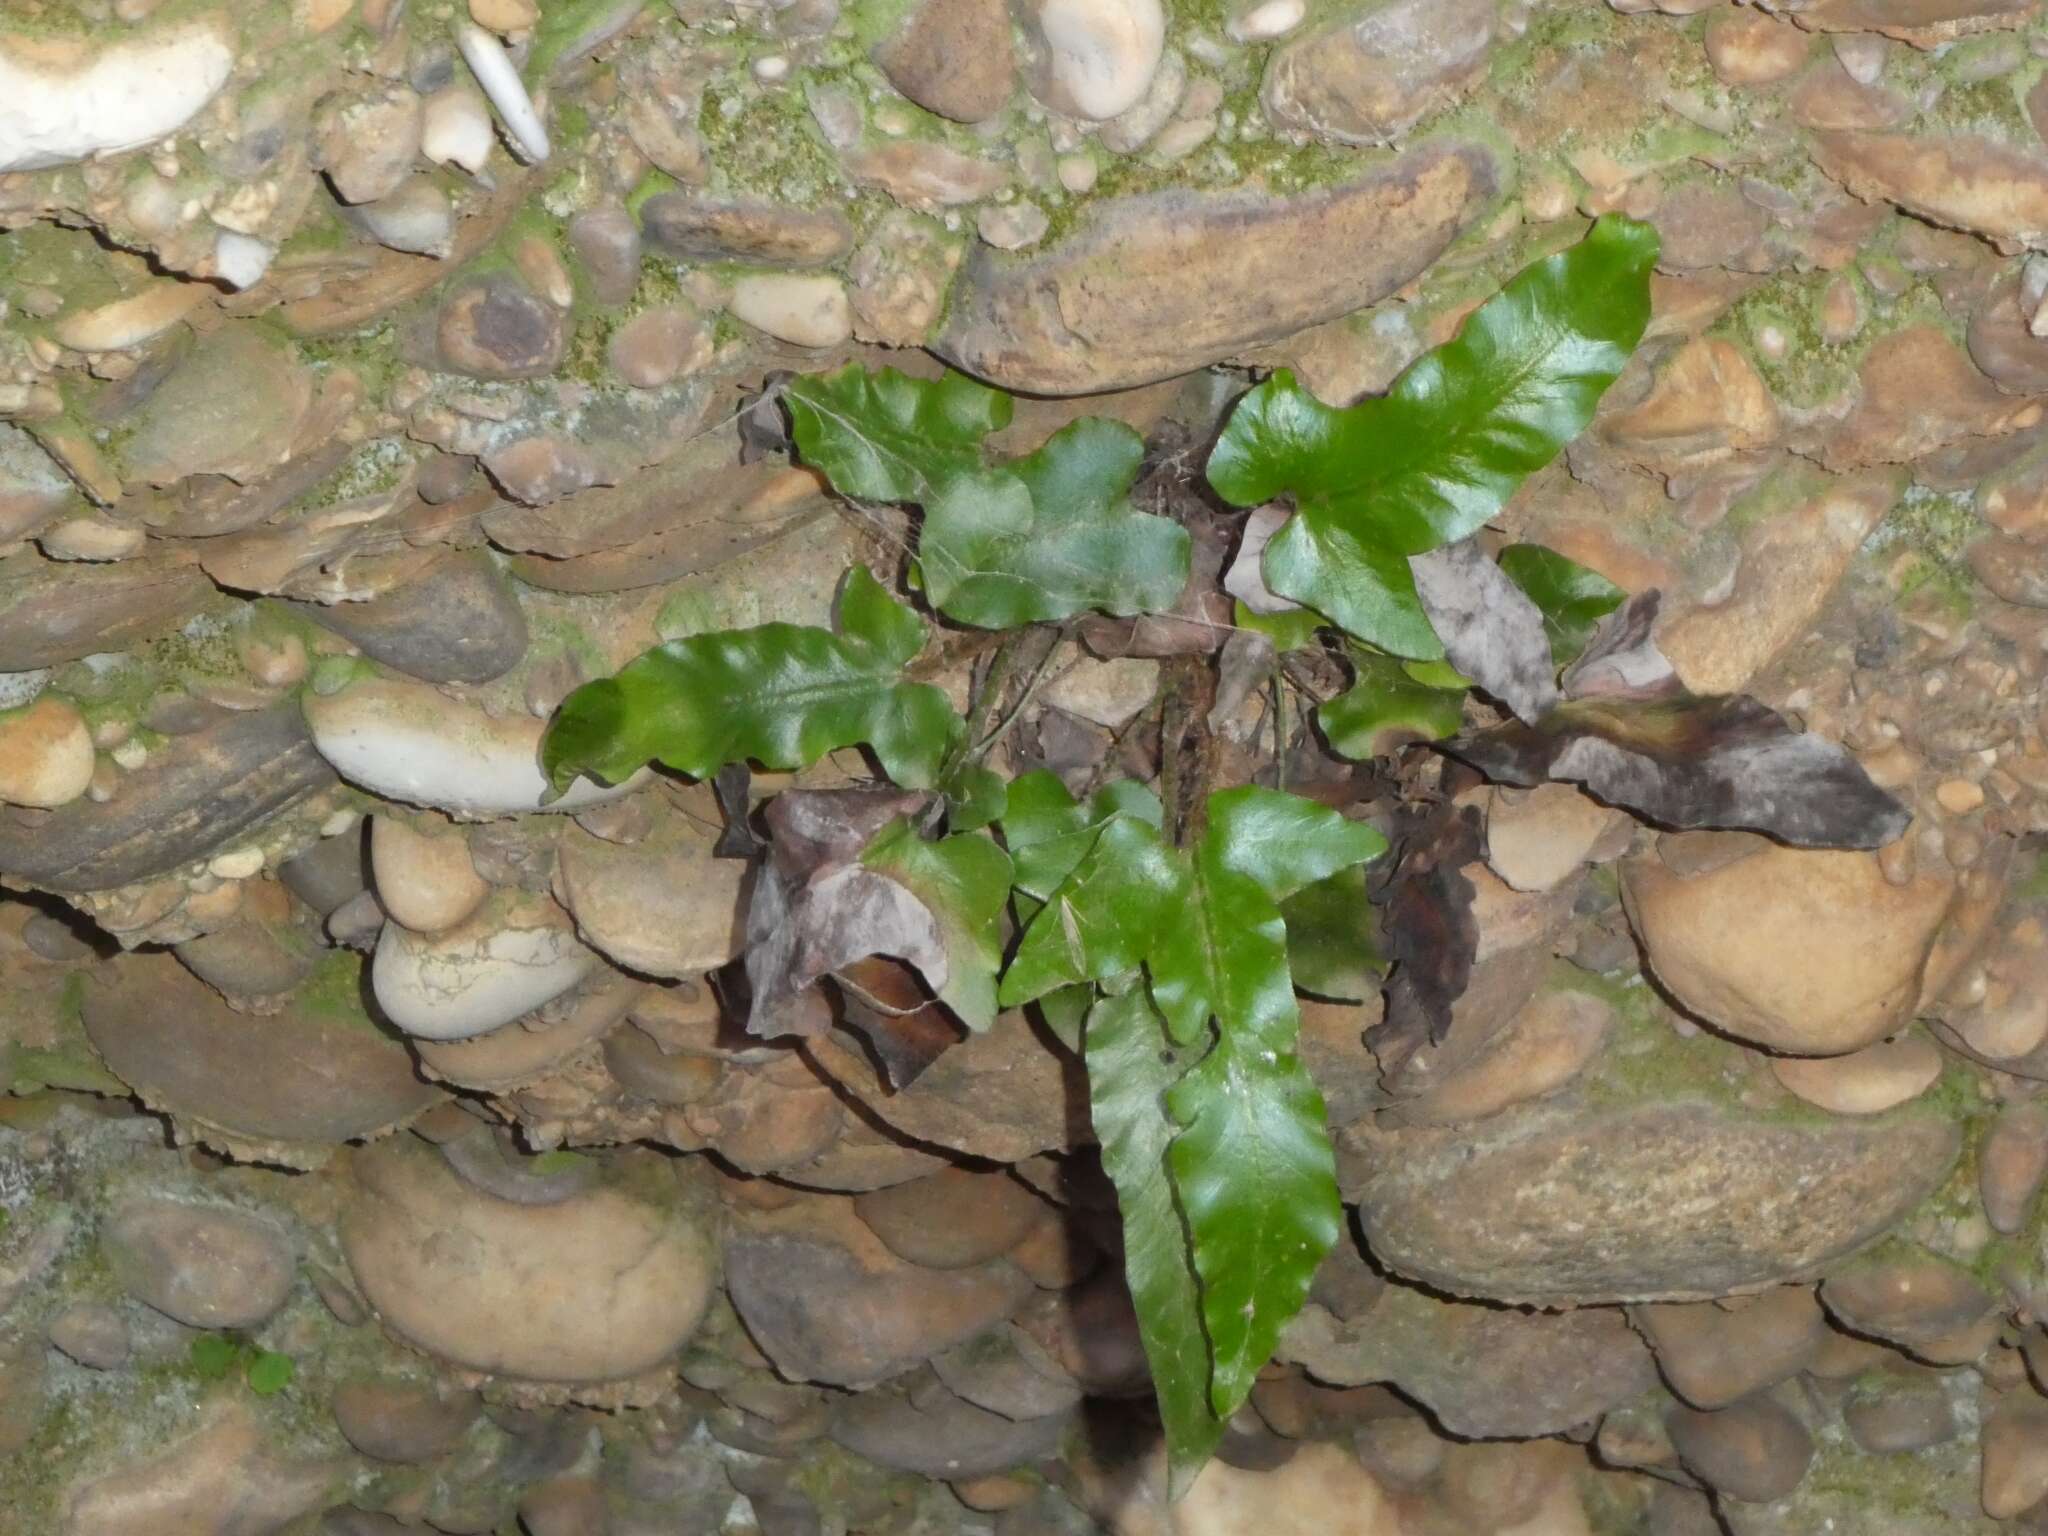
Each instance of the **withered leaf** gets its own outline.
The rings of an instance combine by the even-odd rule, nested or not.
[[[1479,937],[1472,906],[1476,891],[1463,869],[1481,856],[1481,829],[1477,811],[1445,802],[1407,815],[1393,838],[1393,856],[1382,864],[1387,873],[1370,888],[1369,899],[1384,910],[1380,928],[1392,969],[1386,989],[1386,1018],[1367,1038],[1385,1074],[1425,1044],[1439,1044],[1450,1027],[1452,1006],[1469,985]]]
[[[845,1006],[845,1023],[866,1039],[892,1088],[900,1090],[910,1085],[948,1049],[966,1039],[966,1032],[938,1003],[923,995],[907,965],[881,957],[870,957],[850,962],[837,975]]]
[[[714,793],[726,822],[712,850],[715,858],[752,859],[767,846],[755,833],[750,822],[751,803],[750,798],[751,770],[745,762],[732,762],[720,768],[713,780]]]
[[[754,463],[770,455],[788,452],[790,445],[790,434],[782,408],[782,399],[786,386],[796,375],[792,370],[776,369],[765,373],[761,390],[745,398],[738,415],[740,442],[739,462],[743,465]]]
[[[1453,666],[1525,722],[1539,720],[1558,699],[1551,645],[1541,609],[1473,539],[1466,539],[1410,558],[1409,565],[1418,597]]]
[[[1299,610],[1303,605],[1273,592],[1266,583],[1262,566],[1265,549],[1277,532],[1293,516],[1288,508],[1278,503],[1268,503],[1254,509],[1245,522],[1237,552],[1223,575],[1223,590],[1256,614],[1268,615]]]
[[[797,1001],[820,978],[869,955],[890,955],[917,967],[936,991],[949,978],[949,954],[936,916],[902,884],[861,863],[861,854],[875,834],[897,818],[915,815],[930,802],[928,794],[884,788],[787,792],[776,797],[765,813],[771,837],[768,858],[757,878],[747,917],[746,972],[753,992],[747,1032],[760,1037],[817,1032],[818,1016],[800,1008]]]
[[[1580,657],[1565,672],[1561,680],[1565,696],[1570,699],[1651,700],[1667,698],[1683,690],[1672,665],[1651,638],[1661,605],[1661,593],[1653,588],[1633,596],[1602,622]]]
[[[1765,833],[1795,847],[1876,849],[1903,834],[1912,816],[1907,808],[1873,783],[1845,748],[1798,729],[1775,711],[1748,695],[1701,697],[1682,694],[1652,701],[1588,697],[1562,703],[1537,726],[1516,722],[1447,740],[1441,748],[1497,782],[1524,787],[1555,779],[1580,784],[1593,796],[1666,828],[1747,830]]]

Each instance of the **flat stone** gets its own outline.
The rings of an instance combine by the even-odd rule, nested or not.
[[[448,370],[486,380],[531,378],[551,373],[561,362],[569,342],[563,312],[529,292],[517,279],[503,272],[458,284],[444,297],[435,328],[440,361]]]
[[[883,1082],[862,1044],[842,1031],[811,1038],[804,1050],[821,1069],[899,1134],[916,1141],[995,1161],[1013,1162],[1047,1150],[1070,1147],[1092,1139],[1086,1127],[1087,1095],[1079,1061],[1041,1038],[1021,1012],[1001,1014],[991,1028],[947,1049],[925,1072],[901,1090],[891,1091]]]
[[[1666,1412],[1665,1421],[1673,1443],[1686,1467],[1719,1493],[1744,1502],[1767,1503],[1791,1493],[1805,1475],[1816,1449],[1810,1433],[1791,1412],[1768,1397],[1755,1397],[1712,1414],[1678,1406]]]
[[[2048,160],[1975,135],[1935,136],[1872,132],[1818,132],[1810,139],[1812,157],[1824,172],[1860,198],[1884,200],[1931,222],[1976,233],[2012,246],[2026,244],[2048,233]]]
[[[1706,1411],[1722,1408],[1795,1374],[1812,1360],[1827,1332],[1825,1315],[1810,1288],[1785,1286],[1744,1301],[1661,1304],[1633,1308],[1630,1315],[1656,1352],[1659,1368],[1676,1393],[1692,1406]]]
[[[52,667],[96,653],[119,651],[196,613],[216,592],[202,570],[184,557],[145,557],[108,564],[56,564],[29,552],[0,563],[0,672],[20,672]]]
[[[442,1097],[438,1089],[422,1080],[402,1043],[370,1021],[358,988],[324,988],[318,998],[301,993],[282,1013],[259,1019],[235,1012],[201,983],[165,957],[134,953],[97,966],[85,996],[83,1020],[88,1038],[112,1071],[153,1107],[185,1123],[227,1137],[235,1145],[266,1147],[271,1158],[300,1165],[321,1159],[335,1146],[404,1124]],[[339,959],[328,964],[352,969],[353,960]]]
[[[187,1204],[166,1198],[142,1197],[123,1202],[101,1225],[100,1250],[126,1293],[191,1328],[249,1328],[263,1323],[284,1305],[293,1284],[296,1261],[286,1234],[273,1222],[236,1208]]]
[[[458,831],[433,834],[386,813],[371,819],[371,865],[379,903],[391,919],[419,934],[437,934],[471,918],[490,893],[490,888],[475,869],[465,837]]]
[[[891,1251],[909,1263],[936,1269],[969,1268],[1001,1256],[1017,1245],[1045,1214],[1046,1206],[1023,1185],[1004,1174],[954,1168],[855,1198],[854,1210]]]
[[[1779,1057],[1772,1061],[1772,1072],[1790,1092],[1812,1104],[1839,1114],[1877,1114],[1913,1099],[1933,1085],[1942,1073],[1944,1062],[1934,1043],[1923,1035],[1906,1035],[1841,1056],[1821,1058]]]
[[[1830,471],[1912,461],[1969,438],[2006,435],[2036,425],[2042,414],[2040,402],[2008,395],[1977,371],[1965,350],[1934,325],[1915,325],[1873,342],[1859,369],[1860,392],[1852,409],[1823,447],[1820,460]]]
[[[172,739],[151,752],[144,767],[124,775],[118,796],[102,805],[85,798],[26,822],[0,816],[0,871],[64,893],[97,890],[153,878],[228,844],[308,794],[335,782],[333,773],[314,750],[296,704],[286,703],[266,709],[230,714],[196,734]]]
[[[524,657],[528,641],[527,623],[509,584],[486,554],[453,554],[384,594],[364,602],[328,604],[294,603],[290,607],[320,626],[344,637],[369,657],[407,675],[429,682],[483,683],[504,674]]]
[[[1017,74],[1009,12],[1002,0],[922,0],[872,52],[871,57],[898,91],[928,111],[959,122],[979,123],[1001,111],[1016,88]]]
[[[453,1450],[482,1411],[476,1392],[443,1393],[430,1386],[375,1379],[351,1379],[337,1386],[330,1401],[338,1427],[350,1444],[367,1456],[384,1462],[409,1463],[430,1461]]]
[[[1649,1350],[1618,1309],[1589,1307],[1553,1314],[1438,1300],[1406,1285],[1389,1285],[1371,1310],[1346,1322],[1312,1304],[1289,1325],[1278,1350],[1281,1358],[1303,1365],[1317,1381],[1341,1387],[1388,1383],[1427,1406],[1448,1433],[1479,1438],[1525,1438],[1558,1434],[1589,1423],[1653,1386],[1657,1371]]]
[[[164,486],[193,474],[218,474],[246,484],[285,461],[313,401],[313,376],[285,347],[251,324],[230,324],[200,341],[146,400],[129,423],[119,457],[130,478]]]
[[[835,1412],[829,1434],[839,1445],[884,1467],[938,1479],[974,1478],[1038,1461],[1055,1453],[1069,1421],[1065,1412],[1019,1422],[981,1408],[930,1382],[909,1390],[887,1389],[861,1393],[846,1399]]]
[[[1262,88],[1265,113],[1277,127],[1353,145],[1382,145],[1396,140],[1426,114],[1455,100],[1481,73],[1494,34],[1495,8],[1488,0],[1396,0],[1392,5],[1351,5],[1332,22],[1283,44],[1269,59]]]
[[[95,767],[94,745],[82,715],[69,701],[46,693],[22,708],[0,712],[0,800],[38,809],[53,809],[77,799],[89,786]]]
[[[713,198],[692,193],[660,193],[641,206],[641,222],[647,242],[666,254],[691,262],[727,262],[776,267],[819,267],[831,265],[850,250],[853,237],[849,223],[836,212],[803,209],[764,201]]]
[[[396,923],[387,924],[379,940],[370,975],[379,1010],[408,1035],[431,1040],[461,1040],[500,1028],[570,990],[601,962],[575,940],[566,917],[553,903],[514,893],[502,893],[463,923],[432,936],[416,934]]]
[[[67,1499],[60,1536],[257,1536],[285,1529],[326,1503],[339,1463],[291,1456],[278,1446],[244,1403],[228,1402],[212,1406],[197,1431],[176,1436],[159,1451],[153,1442],[143,1456],[77,1487]]]
[[[779,1210],[737,1216],[726,1245],[726,1281],[731,1298],[753,1339],[786,1377],[860,1389],[902,1374],[1007,1318],[1035,1289],[1021,1271],[999,1259],[973,1268],[942,1271],[913,1267],[892,1254],[853,1212],[852,1202],[839,1197],[807,1196]]]
[[[1943,1181],[1959,1150],[1959,1133],[1946,1119],[1905,1108],[1883,1117],[1802,1122],[1757,1118],[1682,1098],[1593,1112],[1552,1101],[1520,1107],[1474,1125],[1377,1133],[1355,1129],[1358,1173],[1348,1181],[1371,1251],[1394,1271],[1455,1294],[1536,1305],[1577,1305],[1610,1301],[1709,1299],[1804,1278],[1877,1238]]]
[[[351,1271],[387,1327],[421,1349],[469,1369],[547,1383],[599,1382],[638,1375],[661,1365],[694,1332],[707,1308],[716,1273],[713,1245],[682,1212],[668,1164],[653,1155],[606,1159],[610,1183],[552,1204],[522,1204],[492,1196],[462,1181],[433,1147],[403,1136],[361,1150],[350,1161],[356,1184],[340,1220],[341,1243]]]
[[[1280,198],[1261,193],[1163,192],[1095,205],[1075,234],[1024,257],[977,248],[962,270],[949,319],[933,346],[949,361],[1009,390],[1076,395],[1149,382],[1191,371],[1369,305],[1399,288],[1429,264],[1493,196],[1498,174],[1488,154],[1475,148],[1438,144],[1410,151],[1384,170],[1348,183]],[[1334,248],[1356,253],[1343,263],[1322,259]]]
[[[50,1343],[74,1361],[89,1368],[103,1370],[117,1369],[129,1361],[132,1345],[129,1327],[119,1308],[105,1303],[81,1302],[70,1304],[51,1321],[45,1333]]]

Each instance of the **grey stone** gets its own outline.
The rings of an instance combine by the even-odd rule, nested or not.
[[[1350,1182],[1371,1251],[1395,1271],[1457,1294],[1544,1305],[1633,1300],[1701,1300],[1803,1278],[1874,1240],[1940,1184],[1959,1153],[1959,1134],[1952,1122],[1908,1108],[1872,1118],[1762,1119],[1683,1099],[1595,1111],[1551,1101],[1512,1109],[1487,1121],[1451,1128],[1357,1133],[1359,1176]]]
[[[607,204],[575,214],[567,224],[567,237],[572,251],[581,262],[599,304],[621,305],[633,297],[640,278],[641,241],[639,227],[629,212],[620,204]]]
[[[278,1015],[258,1020],[232,1011],[219,997],[164,956],[138,954],[121,957],[98,969],[87,989],[82,1018],[87,1035],[110,1069],[157,1110],[240,1143],[294,1147],[293,1161],[310,1161],[317,1150],[405,1123],[442,1097],[440,1089],[422,1079],[404,1043],[372,1022],[342,979],[358,962],[349,956],[328,960],[336,975],[319,1000],[303,994]]]
[[[423,681],[481,683],[503,675],[523,659],[529,637],[525,618],[507,580],[487,554],[474,552],[451,555],[385,594],[360,603],[319,604],[297,603],[290,605],[318,625],[344,637],[373,659]]]
[[[124,777],[118,796],[104,805],[85,798],[46,813],[0,815],[0,871],[60,892],[92,891],[152,878],[213,851],[316,790],[337,782],[333,771],[315,751],[297,704],[289,701],[262,710],[233,714],[205,731],[171,741],[154,750],[143,767]]]
[[[1261,93],[1267,114],[1278,127],[1356,145],[1384,144],[1397,138],[1429,111],[1446,104],[1481,71],[1492,39],[1497,9],[1495,0],[1394,0],[1390,3],[1351,4],[1339,19],[1287,42],[1270,57]]]
[[[763,201],[710,198],[681,192],[663,193],[649,199],[640,212],[646,240],[664,253],[689,261],[727,261],[775,267],[814,267],[832,264],[852,247],[851,225],[837,212],[809,210]]]
[[[1437,1300],[1412,1287],[1390,1284],[1369,1312],[1343,1323],[1317,1305],[1304,1310],[1284,1333],[1279,1356],[1304,1365],[1319,1382],[1352,1387],[1387,1382],[1427,1406],[1450,1434],[1479,1438],[1529,1438],[1558,1434],[1593,1421],[1656,1383],[1654,1357],[1619,1309],[1592,1307],[1549,1313]]]
[[[964,267],[935,350],[958,366],[1011,390],[1056,394],[1089,393],[1162,379],[1205,366],[1369,305],[1396,290],[1425,268],[1492,199],[1499,175],[1491,156],[1477,147],[1440,143],[1412,150],[1383,169],[1351,181],[1282,197],[1247,191],[1212,194],[1179,190],[1147,194],[1095,206],[1072,236],[1024,256],[977,248]]]
[[[50,1322],[47,1333],[50,1343],[80,1365],[103,1370],[115,1369],[127,1363],[132,1347],[128,1326],[119,1309],[106,1303],[82,1302],[69,1305]]]
[[[942,1479],[964,1479],[987,1475],[1052,1454],[1068,1422],[1064,1413],[1020,1422],[982,1409],[928,1380],[907,1388],[863,1393],[846,1400],[834,1414],[830,1435],[838,1444],[887,1468]]]
[[[336,1386],[331,1403],[336,1422],[344,1437],[360,1452],[377,1460],[404,1464],[432,1460],[454,1449],[481,1411],[480,1399],[474,1391],[445,1394],[428,1385],[384,1380],[353,1379]]]

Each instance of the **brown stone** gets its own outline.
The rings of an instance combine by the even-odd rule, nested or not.
[[[924,1268],[947,1270],[973,1267],[1009,1252],[1037,1223],[1047,1207],[1023,1185],[1004,1174],[952,1168],[927,1177],[857,1196],[853,1209],[895,1255]]]
[[[1009,12],[1002,0],[923,0],[904,19],[893,34],[875,47],[871,57],[898,91],[927,110],[959,122],[978,123],[999,113],[1015,90],[1017,75]]]
[[[1383,171],[1350,182],[1282,197],[1253,192],[1214,194],[1172,191],[1096,205],[1074,235],[1029,256],[1005,256],[979,249],[964,267],[937,350],[955,364],[1012,390],[1073,395],[1139,384],[1189,371],[1373,303],[1400,287],[1435,258],[1491,196],[1497,174],[1489,156],[1474,148],[1440,144],[1412,150]],[[1355,260],[1330,262],[1322,255],[1337,248],[1357,253]]]
[[[1827,1331],[1825,1314],[1809,1288],[1783,1287],[1743,1301],[1652,1305],[1633,1308],[1630,1315],[1649,1340],[1663,1375],[1680,1397],[1697,1409],[1716,1410],[1798,1373],[1812,1359]]]

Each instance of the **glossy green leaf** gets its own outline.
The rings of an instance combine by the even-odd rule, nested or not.
[[[1279,905],[1286,926],[1288,963],[1296,989],[1336,1001],[1359,1002],[1378,993],[1388,963],[1379,948],[1377,925],[1366,896],[1367,878],[1363,865],[1348,868],[1302,888]]]
[[[1046,1028],[1063,1044],[1078,1054],[1083,1048],[1083,1032],[1086,1018],[1097,999],[1097,989],[1088,983],[1056,989],[1037,999],[1034,1004]]]
[[[1242,1404],[1340,1230],[1341,1211],[1322,1100],[1295,1052],[1301,1022],[1287,959],[1287,934],[1278,904],[1306,886],[1379,855],[1387,843],[1376,830],[1305,798],[1246,786],[1211,795],[1204,838],[1193,852],[1191,892],[1177,920],[1163,924],[1150,961],[1152,992],[1175,1043],[1192,1046],[1214,1031],[1209,1052],[1168,1095],[1169,1108],[1185,1128],[1172,1145],[1170,1164],[1188,1228],[1212,1353],[1211,1409],[1225,1420]]]
[[[1056,989],[1087,981],[1102,981],[1136,970],[1152,952],[1162,925],[1177,921],[1187,879],[1186,862],[1166,844],[1157,827],[1135,815],[1114,814],[1103,824],[1085,854],[1031,919],[1003,981],[1001,997],[1005,1007],[1030,1001]]]
[[[1292,1046],[1300,1022],[1289,1001],[1288,1049],[1276,1050],[1265,1040],[1221,1027],[1212,1050],[1168,1095],[1169,1109],[1186,1127],[1171,1145],[1170,1166],[1189,1231],[1213,1353],[1210,1407],[1225,1420],[1243,1404],[1285,1326],[1304,1304],[1316,1270],[1340,1237],[1342,1210],[1323,1099]]]
[[[1192,855],[1192,887],[1185,915],[1164,925],[1149,964],[1154,995],[1177,1042],[1193,1041],[1213,1016],[1232,1029],[1262,1031],[1294,1018],[1293,989],[1287,974],[1284,925],[1277,904],[1304,886],[1383,853],[1387,842],[1379,832],[1314,801],[1250,785],[1217,793],[1209,798],[1207,831]]]
[[[276,1351],[258,1350],[248,1364],[245,1378],[251,1390],[260,1396],[271,1396],[283,1390],[291,1381],[295,1373],[295,1363],[290,1356]]]
[[[1318,706],[1317,722],[1334,752],[1360,761],[1387,754],[1411,742],[1440,740],[1455,734],[1462,726],[1465,689],[1461,686],[1446,689],[1418,681],[1394,658],[1354,647],[1350,656],[1355,674],[1352,688]]]
[[[1301,608],[1274,614],[1258,614],[1238,599],[1234,604],[1233,621],[1236,626],[1265,635],[1280,652],[1305,648],[1315,643],[1319,630],[1327,626],[1329,622],[1311,609]]]
[[[1000,821],[1006,812],[1009,784],[999,774],[979,763],[967,762],[956,769],[940,787],[949,804],[948,823],[952,831],[975,831]]]
[[[1191,541],[1186,531],[1170,519],[1139,512],[1126,499],[1143,460],[1143,439],[1124,423],[1085,417],[1063,428],[1035,453],[997,469],[959,475],[936,485],[926,495],[917,555],[926,594],[934,605],[955,620],[985,628],[1005,628],[1061,619],[1091,609],[1121,616],[1171,609],[1188,581]]]
[[[1164,815],[1155,793],[1130,780],[1115,781],[1098,789],[1086,802],[1078,802],[1054,773],[1040,768],[1017,779],[1010,785],[1007,808],[1001,820],[1004,838],[1014,860],[1016,889],[1041,902],[1049,898],[1087,854],[1101,828],[1114,816],[1127,814],[1158,828]]]
[[[833,373],[794,378],[785,389],[796,445],[804,461],[821,471],[842,495],[873,501],[921,502],[945,480],[981,469],[983,439],[1010,423],[1011,397],[953,371],[936,380],[913,379],[889,367],[871,373],[854,363]]]
[[[542,766],[558,791],[582,773],[617,783],[650,761],[705,779],[727,763],[750,760],[779,771],[802,768],[844,745],[869,744],[894,782],[914,789],[930,786],[964,726],[943,693],[930,685],[907,682],[901,673],[925,642],[924,625],[911,610],[895,601],[863,567],[854,567],[840,590],[838,631],[779,623],[677,639],[644,653],[612,677],[579,687],[561,704],[542,741]]]
[[[997,1013],[997,977],[1002,955],[1001,917],[1012,883],[1011,857],[990,838],[979,833],[960,833],[930,842],[919,837],[908,821],[899,819],[883,830],[865,849],[861,862],[905,887],[925,905],[936,921],[947,956],[947,981],[936,989],[938,997],[973,1031],[988,1029]]]
[[[1323,405],[1281,370],[1239,401],[1208,463],[1210,482],[1228,501],[1251,506],[1291,493],[1300,512],[1267,545],[1263,572],[1272,591],[1315,608],[1357,637],[1398,655],[1428,660],[1440,656],[1400,560],[1467,537],[1496,514],[1525,477],[1547,464],[1582,429],[1643,333],[1649,314],[1648,284],[1658,242],[1650,226],[1609,214],[1575,246],[1530,265],[1467,318],[1456,338],[1419,358],[1384,395],[1341,410]]]
[[[1496,560],[1502,571],[1535,602],[1543,617],[1555,665],[1561,668],[1568,665],[1582,653],[1600,621],[1620,606],[1627,593],[1597,573],[1541,545],[1519,544],[1503,549]]]
[[[1085,1052],[1093,1126],[1100,1143],[1102,1166],[1116,1188],[1124,1241],[1125,1271],[1166,1434],[1170,1494],[1177,1498],[1219,1443],[1225,1424],[1210,1405],[1211,1366],[1198,1286],[1166,1161],[1174,1129],[1164,1098],[1186,1070],[1188,1053],[1171,1045],[1145,990],[1138,986],[1119,997],[1103,998],[1087,1016]]]

